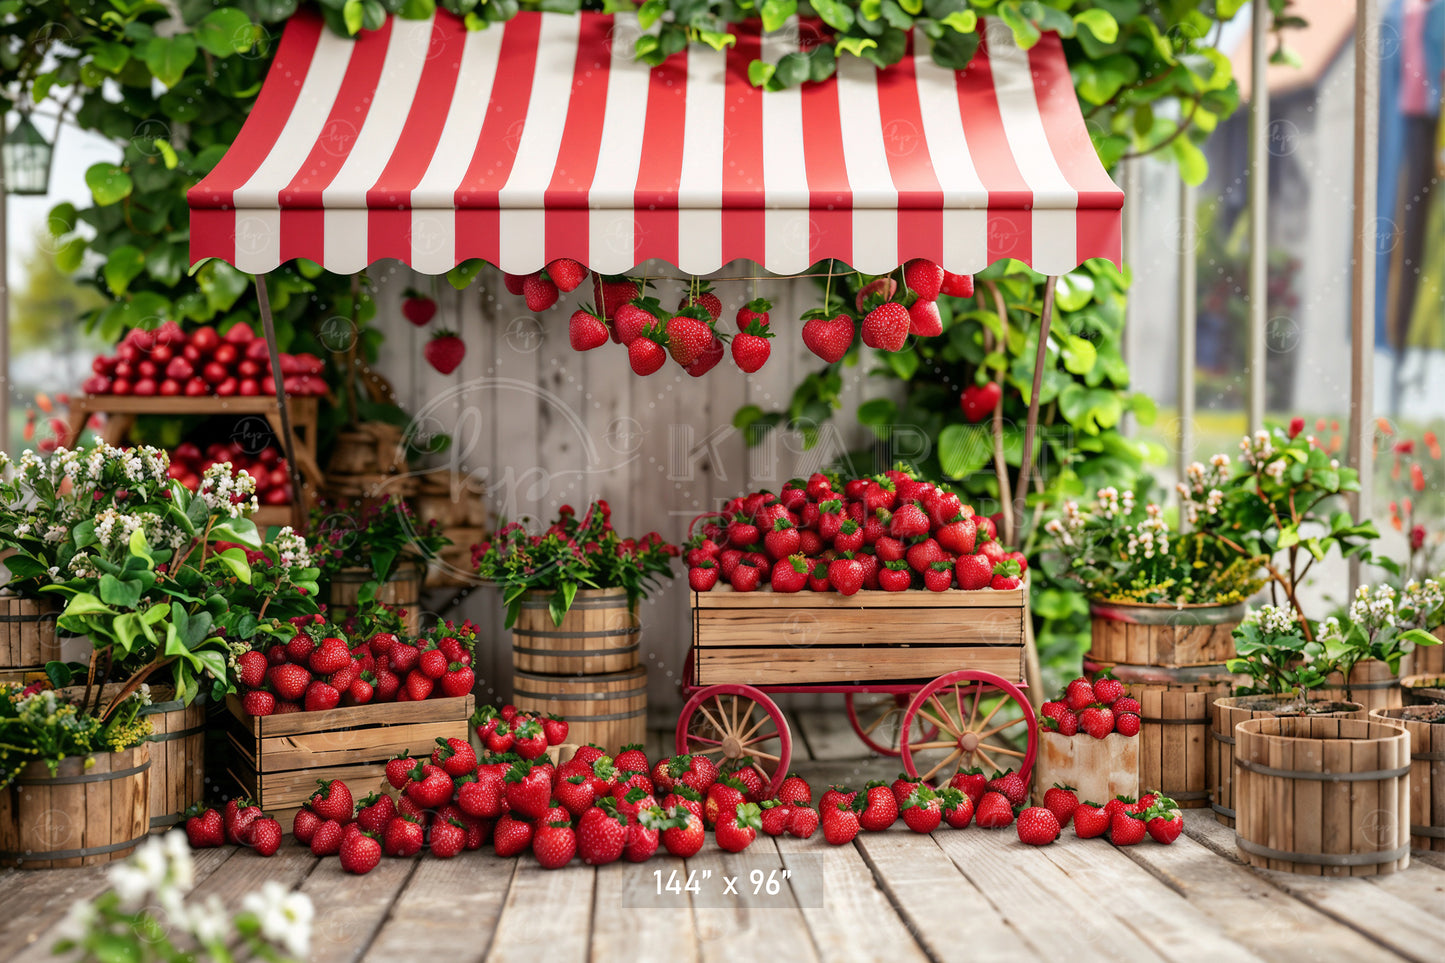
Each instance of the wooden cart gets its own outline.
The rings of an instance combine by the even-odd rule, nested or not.
[[[724,770],[754,767],[774,792],[788,771],[793,743],[785,718],[768,693],[842,693],[850,724],[870,750],[899,757],[907,773],[944,784],[958,771],[975,765],[987,771],[1013,768],[1029,779],[1037,749],[1036,716],[1023,691],[1025,621],[1028,617],[1028,581],[1020,589],[1001,591],[863,591],[849,597],[835,592],[784,594],[765,589],[744,594],[725,586],[693,595],[693,640],[683,675],[684,704],[675,732],[676,752],[707,754]]]

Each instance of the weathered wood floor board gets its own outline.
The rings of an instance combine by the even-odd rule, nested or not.
[[[1100,840],[1079,841],[1068,828],[1058,843],[1040,850],[1020,844],[1014,831],[946,830],[919,837],[900,824],[835,850],[821,839],[762,838],[742,854],[724,853],[711,844],[689,861],[659,855],[647,863],[543,871],[532,859],[500,860],[488,848],[452,859],[388,859],[364,878],[343,874],[335,858],[319,860],[289,842],[270,860],[233,848],[198,852],[195,899],[215,895],[231,907],[267,879],[309,892],[318,907],[312,959],[324,963],[418,959],[486,961],[729,963],[743,953],[796,963],[866,961],[955,963],[984,959],[1183,963],[1218,959],[1299,963],[1336,959],[1373,963],[1445,960],[1445,857],[1416,853],[1408,870],[1392,876],[1332,880],[1253,870],[1236,859],[1233,834],[1204,812],[1190,811],[1184,836],[1169,848],[1149,842],[1119,850]],[[107,888],[106,867],[35,872],[0,871],[0,960],[43,961],[71,900],[96,896]],[[794,768],[820,792],[834,781],[860,787],[870,779],[893,779],[900,760],[867,753],[849,726],[840,701],[793,714]],[[793,873],[770,893],[754,879],[784,869]],[[649,755],[671,746],[670,731],[649,733]],[[665,885],[672,876],[699,881],[695,891]]]

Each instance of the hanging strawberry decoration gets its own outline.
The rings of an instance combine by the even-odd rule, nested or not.
[[[597,315],[595,308],[587,305],[574,312],[569,321],[569,342],[575,351],[586,351],[600,346],[608,341],[610,336],[608,327]]]
[[[752,320],[741,333],[734,337],[731,348],[734,361],[743,372],[753,373],[759,370],[768,360],[770,353],[769,339],[773,336],[764,324]]]
[[[722,340],[714,333],[708,346],[694,361],[683,368],[691,377],[700,377],[708,372],[720,362],[725,352]]]
[[[694,305],[704,308],[712,321],[716,322],[721,316],[723,306],[719,297],[711,291],[710,283],[703,281],[695,290],[687,295],[680,301],[678,306],[679,310]]]
[[[592,276],[593,286],[593,303],[601,309],[603,321],[614,321],[618,308],[636,299],[641,293],[641,288],[635,280],[622,276],[604,276],[594,272]],[[614,329],[613,341],[618,341],[618,337]]]
[[[921,337],[931,337],[943,334],[942,319],[936,301],[925,300],[920,297],[908,310],[910,317],[910,334]]]
[[[709,312],[699,304],[683,305],[666,323],[668,346],[674,360],[685,368],[691,364],[710,347],[715,337]]]
[[[526,277],[523,284],[523,294],[528,310],[536,312],[544,311],[555,305],[559,297],[559,291],[557,285],[541,272],[537,272]]]
[[[614,335],[621,345],[629,346],[650,326],[659,324],[659,319],[663,314],[660,303],[653,297],[635,297],[634,299],[617,307],[612,315]]]
[[[904,267],[904,280],[908,287],[924,300],[935,301],[939,295],[944,279],[944,271],[936,263],[923,259],[914,259],[907,262]]]
[[[406,319],[418,327],[423,326],[430,322],[437,312],[438,307],[436,301],[412,288],[407,288],[403,294],[402,312]]]
[[[890,301],[897,292],[897,284],[892,277],[885,276],[876,279],[864,285],[860,289],[855,297],[855,306],[858,312],[863,313],[883,302]]]
[[[561,292],[568,293],[579,287],[588,277],[589,272],[583,264],[575,260],[567,258],[560,258],[549,263],[546,268],[546,274]]]
[[[902,304],[892,301],[887,301],[869,311],[862,323],[862,342],[869,347],[887,351],[900,351],[906,342],[911,327],[912,319],[908,311]]]
[[[771,302],[764,298],[755,298],[739,309],[736,318],[738,332],[745,332],[750,324],[756,324],[765,329],[769,326],[769,313],[772,307]]]
[[[941,288],[942,293],[948,295],[956,297],[972,297],[974,293],[974,284],[972,275],[960,275],[945,271]]]
[[[443,330],[436,332],[424,348],[424,357],[437,371],[445,375],[452,373],[460,364],[465,354],[465,345],[454,332]]]
[[[813,353],[828,363],[838,363],[852,346],[855,332],[854,323],[848,315],[841,313],[830,319],[822,308],[806,311],[802,317],[804,324],[801,336],[804,343]]]
[[[666,361],[667,353],[663,346],[666,336],[663,326],[655,322],[641,331],[628,345],[629,362],[634,372],[642,376],[651,375],[660,369]]]

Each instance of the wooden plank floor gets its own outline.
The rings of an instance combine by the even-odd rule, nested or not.
[[[853,846],[832,848],[821,840],[761,839],[744,854],[725,854],[710,845],[694,860],[658,857],[645,864],[543,871],[529,858],[500,861],[486,849],[448,861],[387,859],[367,877],[344,876],[335,859],[318,860],[289,843],[269,861],[234,848],[197,854],[197,894],[216,894],[230,905],[265,879],[277,879],[310,893],[318,906],[313,959],[323,961],[410,959],[425,951],[439,960],[718,963],[735,958],[740,945],[788,961],[958,961],[984,959],[1118,961],[1398,961],[1445,961],[1445,858],[1417,852],[1408,872],[1385,877],[1327,880],[1251,870],[1234,859],[1232,833],[1196,810],[1186,819],[1186,835],[1170,848],[1148,842],[1120,851],[1101,841],[1079,841],[1068,830],[1058,845],[1037,849],[1020,845],[1012,831],[991,833],[972,828],[917,837],[899,825],[887,833],[861,834]],[[104,891],[104,868],[0,874],[0,959],[46,960],[52,930],[71,900]],[[830,783],[893,777],[898,761],[868,757],[849,729],[840,705],[836,711],[798,713],[794,719],[795,768],[819,790]],[[656,874],[699,881],[697,893],[658,893]],[[770,894],[765,880],[785,867],[794,874]],[[724,894],[724,877],[738,877],[736,894]],[[658,731],[649,750],[657,756],[666,736]]]

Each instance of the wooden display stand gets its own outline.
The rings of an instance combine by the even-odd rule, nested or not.
[[[70,404],[70,438],[77,438],[92,414],[106,414],[108,418],[100,437],[108,444],[120,446],[139,415],[185,416],[257,416],[263,418],[279,440],[284,434],[278,401],[274,396],[184,397],[102,395],[74,397]],[[317,397],[288,398],[287,404],[292,430],[292,449],[300,477],[313,489],[320,490],[323,480],[317,457],[319,404]],[[262,506],[251,518],[259,528],[289,524],[303,528],[309,501],[302,485],[292,506]]]

